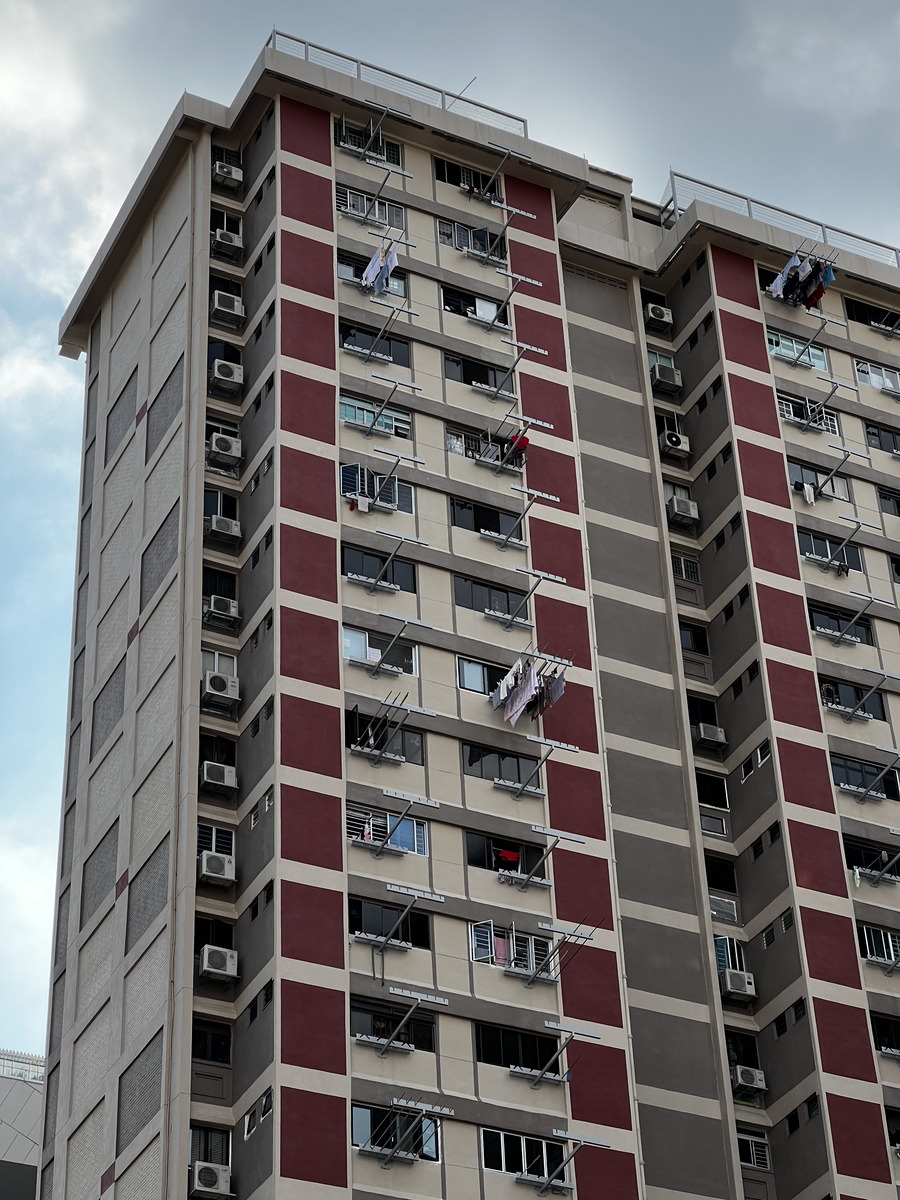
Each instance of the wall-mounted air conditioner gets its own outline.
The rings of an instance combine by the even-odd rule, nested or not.
[[[240,699],[238,677],[214,671],[207,671],[204,676],[201,688],[201,705],[212,708],[218,708],[228,710],[234,707]]]
[[[759,1091],[767,1090],[764,1073],[760,1069],[737,1065],[732,1068],[732,1081],[734,1086]]]
[[[243,368],[241,364],[221,359],[215,359],[209,373],[209,381],[217,390],[229,393],[238,393],[243,385]]]
[[[204,945],[201,950],[200,975],[206,978],[217,979],[225,981],[231,981],[237,978],[238,957],[236,951],[210,945]]]
[[[208,761],[204,761],[201,765],[200,784],[204,791],[226,794],[234,791],[237,787],[237,775],[235,766]]]
[[[208,518],[208,532],[211,538],[232,543],[239,542],[241,538],[241,527],[238,520],[214,515]]]
[[[664,332],[670,330],[674,323],[672,311],[660,304],[650,303],[644,306],[644,318],[645,328],[650,331]]]
[[[233,856],[228,856],[211,851],[203,851],[200,856],[199,863],[199,882],[220,886],[231,886],[235,881],[235,861]]]
[[[245,315],[244,305],[240,297],[224,291],[214,290],[210,302],[210,318],[225,324],[239,325],[243,322]]]
[[[239,620],[240,616],[238,602],[237,600],[215,595],[213,595],[203,601],[203,611],[204,619],[212,622],[217,620],[229,623]]]
[[[697,503],[684,497],[674,496],[667,501],[667,514],[669,522],[674,525],[690,525],[696,523],[699,519],[699,511]]]
[[[755,979],[752,973],[730,969],[719,971],[720,992],[723,998],[752,999],[756,997]]]
[[[212,231],[210,252],[213,257],[234,262],[240,261],[243,255],[243,243],[241,234],[221,229]]]
[[[683,434],[672,430],[665,430],[659,437],[658,441],[660,454],[668,458],[686,460],[691,456],[691,447],[689,439]]]
[[[241,168],[224,162],[215,162],[213,167],[212,176],[213,182],[220,186],[235,190],[241,187],[243,183],[243,172]]]
[[[231,1196],[231,1184],[230,1169],[226,1166],[197,1161],[191,1165],[190,1196],[210,1200],[217,1198]]]
[[[682,388],[682,375],[678,369],[664,364],[656,364],[651,365],[651,385],[654,390],[662,393],[673,394],[679,392]]]
[[[208,444],[208,462],[215,465],[233,466],[240,462],[242,457],[242,444],[240,438],[219,433],[213,433]]]
[[[724,748],[727,744],[727,740],[725,732],[723,728],[704,723],[700,723],[696,726],[697,732],[697,736],[696,741],[698,746],[716,749]]]

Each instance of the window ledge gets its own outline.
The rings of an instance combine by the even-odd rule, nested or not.
[[[900,1049],[894,1049],[883,1047],[881,1047],[879,1051],[881,1057],[891,1058],[896,1060],[900,1060]]]
[[[551,1072],[546,1072],[542,1074],[540,1070],[514,1066],[509,1067],[509,1073],[511,1077],[527,1079],[533,1081],[540,1077],[540,1085],[547,1084],[553,1086],[559,1086],[569,1081],[568,1074],[564,1075]]]
[[[393,360],[391,356],[366,349],[345,342],[341,347],[343,351],[374,361],[391,364]]]
[[[827,711],[840,715],[846,718],[852,714],[852,719],[864,721],[871,721],[875,719],[873,715],[863,710],[854,710],[841,705],[828,703],[823,701],[823,705]]]
[[[480,530],[479,533],[480,538],[500,544],[503,550],[509,547],[520,550],[528,550],[528,542],[521,539],[507,536],[487,530]]]
[[[483,263],[489,263],[504,267],[508,265],[508,259],[495,255],[489,255],[483,251],[479,251],[469,247],[458,247],[460,254],[465,258],[472,258]]]
[[[512,326],[503,323],[499,321],[492,321],[486,318],[476,316],[474,313],[468,312],[466,316],[467,321],[486,329],[489,327],[491,332],[496,331],[507,333],[512,332]]]
[[[415,1046],[409,1043],[394,1041],[390,1041],[386,1038],[373,1035],[357,1034],[354,1039],[357,1045],[379,1050],[389,1046],[388,1053],[410,1054],[415,1052]]]
[[[520,979],[524,981],[528,981],[550,985],[558,984],[560,976],[557,974],[542,972],[535,974],[531,969],[512,966],[503,967],[504,976]]]
[[[376,748],[368,747],[357,744],[350,747],[350,753],[370,759],[375,765],[385,764],[397,766],[405,764],[407,760],[403,756],[382,751]]]
[[[357,430],[362,432],[367,435],[372,434],[383,437],[391,438],[395,435],[393,431],[384,429],[365,422],[357,421],[352,419],[344,418],[341,422],[343,426],[352,430]]]
[[[504,472],[512,474],[521,475],[523,471],[524,467],[520,465],[516,465],[512,463],[501,463],[502,454],[494,458],[489,458],[482,456],[478,456],[471,459],[474,464],[478,466],[491,468],[495,473]]]
[[[368,672],[384,673],[401,677],[404,673],[403,669],[392,664],[386,664],[379,660],[363,660],[356,658],[349,658],[344,661],[349,665],[364,669]]]
[[[368,849],[374,855],[391,854],[400,857],[407,855],[409,852],[407,848],[394,845],[389,842],[382,844],[380,840],[360,838],[349,839],[352,846]]]
[[[384,950],[395,950],[399,952],[405,953],[412,949],[412,943],[393,938],[386,941],[380,936],[363,932],[357,932],[353,934],[354,942],[370,945],[377,947],[383,947]]]
[[[368,588],[374,587],[374,590],[392,593],[396,593],[400,591],[399,585],[393,584],[381,579],[377,583],[371,578],[352,573],[348,573],[345,577],[347,581]]]
[[[516,871],[498,870],[498,883],[503,884],[519,885],[527,879],[528,883],[527,886],[541,888],[549,890],[551,886],[550,880],[546,878],[533,876],[529,878],[527,874]]]
[[[845,636],[837,632],[819,627],[814,627],[813,632],[820,637],[827,638],[833,642],[840,638],[842,645],[848,645],[853,646],[862,644],[862,639],[853,635]]]
[[[518,617],[512,618],[511,614],[499,612],[495,610],[484,610],[483,614],[485,618],[494,621],[505,623],[511,622],[511,627],[517,627],[531,629],[535,627],[533,622],[524,617]]]
[[[384,1159],[390,1158],[392,1164],[397,1163],[411,1165],[421,1161],[418,1155],[403,1150],[395,1151],[390,1147],[362,1146],[357,1148],[358,1153],[363,1156]]]
[[[533,785],[525,787],[518,783],[501,779],[493,779],[493,787],[497,789],[522,794],[520,795],[537,798],[543,798],[546,794],[545,790]]]
[[[869,956],[865,959],[868,965],[876,965],[881,969],[884,975],[889,977],[893,975],[900,964],[899,960],[890,960],[878,958],[874,956]],[[900,1051],[896,1051],[894,1055],[900,1059]]]
[[[864,788],[853,785],[845,784],[838,784],[838,790],[856,796],[860,803],[870,799],[877,802],[880,802],[888,798],[886,794],[873,791],[868,791]]]
[[[574,1191],[574,1183],[561,1179],[555,1179],[551,1182],[548,1177],[532,1175],[527,1173],[519,1173],[514,1176],[516,1184],[522,1184],[533,1187],[539,1195],[546,1195],[548,1191],[556,1193],[568,1193]]]
[[[518,398],[516,394],[512,392],[504,390],[500,390],[487,384],[473,383],[469,385],[472,390],[483,393],[490,393],[492,397],[501,398],[516,402]]]

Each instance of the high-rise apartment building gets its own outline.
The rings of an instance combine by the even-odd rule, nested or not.
[[[62,322],[63,353],[86,354],[84,461],[40,1200],[188,1200],[408,1196],[471,1200],[571,1194],[584,1200],[896,1200],[900,1106],[899,750],[900,432],[900,272],[896,251],[675,175],[662,206],[633,198],[628,180],[529,139],[524,120],[276,34],[230,108],[186,96],[175,111]]]

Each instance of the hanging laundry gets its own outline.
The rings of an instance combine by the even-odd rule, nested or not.
[[[808,276],[814,265],[814,260],[808,255],[800,264],[798,272],[798,276],[801,282]]]
[[[816,492],[815,487],[811,484],[807,483],[803,485],[803,492],[804,498],[807,503],[813,505],[816,501]]]
[[[510,693],[505,706],[504,715],[506,720],[514,727],[529,701],[536,693],[538,684],[536,671],[533,663],[529,663],[522,673],[520,680]]]
[[[518,866],[520,859],[519,852],[505,849],[499,849],[496,851],[497,861],[505,867],[511,867]]]
[[[835,278],[835,272],[831,263],[828,263],[825,268],[822,282],[826,291]]]
[[[767,290],[775,298],[781,298],[784,287],[792,271],[799,266],[800,261],[797,253],[795,253],[788,262],[780,273],[772,283]]]
[[[376,296],[381,295],[387,288],[391,273],[398,266],[398,258],[396,249],[392,246],[379,271],[373,285],[373,291]]]
[[[371,501],[369,497],[361,495],[356,496],[356,503],[359,513],[368,513],[370,509]]]
[[[367,289],[373,287],[384,265],[385,257],[384,246],[380,245],[375,251],[365,269],[360,280],[360,286]]]
[[[565,692],[566,682],[565,675],[561,673],[552,680],[550,686],[550,705],[555,705]]]

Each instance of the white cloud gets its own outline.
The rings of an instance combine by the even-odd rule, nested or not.
[[[83,368],[63,360],[50,358],[47,352],[53,344],[54,329],[46,322],[32,328],[17,327],[0,313],[0,377],[5,381],[0,393],[0,423],[5,439],[27,440],[39,436],[45,450],[56,432],[71,434],[77,430],[77,414],[81,412],[83,391]],[[77,446],[73,441],[70,448],[71,458],[78,464]]]
[[[10,1048],[43,1053],[45,1036],[46,1008],[52,928],[57,845],[55,833],[42,842],[32,823],[3,822],[0,827],[0,960],[6,985],[0,991],[0,1043]]]

